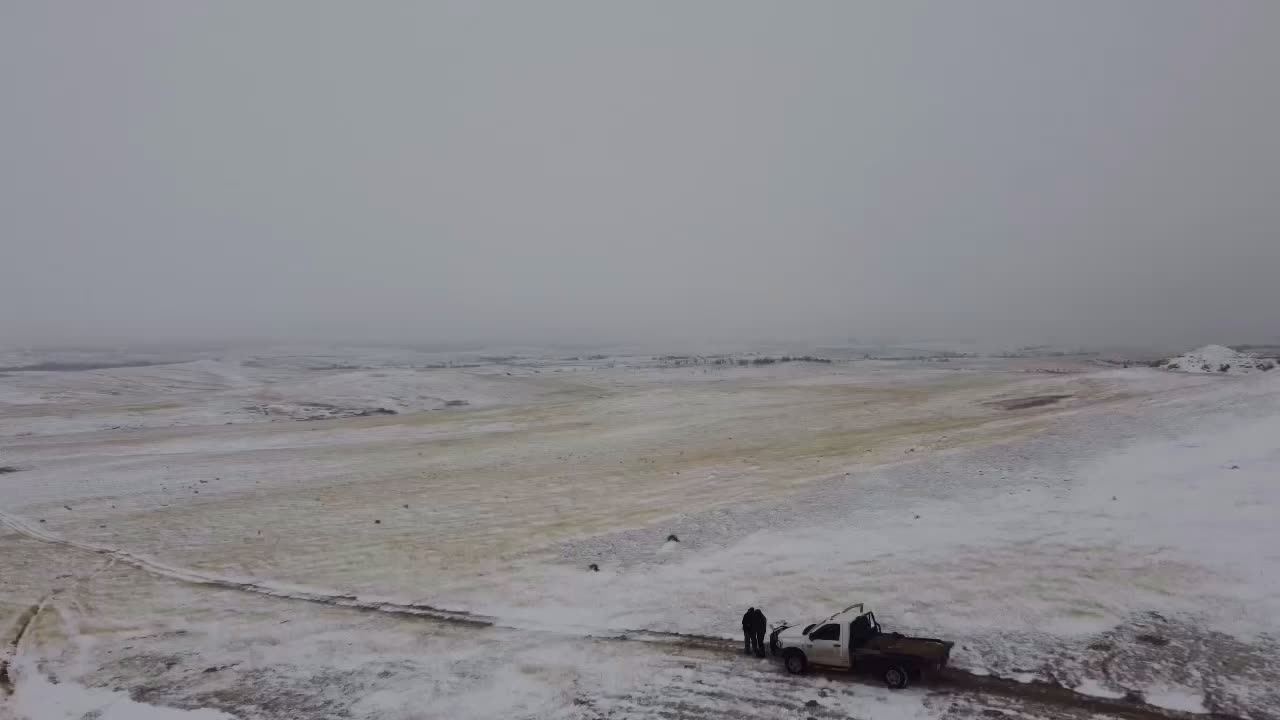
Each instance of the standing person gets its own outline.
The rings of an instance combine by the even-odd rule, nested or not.
[[[767,655],[764,648],[764,640],[767,630],[767,619],[761,609],[755,609],[755,616],[756,618],[754,643],[757,656],[763,658]]]
[[[752,654],[755,623],[755,617],[756,609],[752,607],[742,616],[742,626],[744,638],[744,651],[748,654]]]

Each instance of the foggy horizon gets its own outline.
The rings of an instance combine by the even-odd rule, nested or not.
[[[0,290],[0,347],[263,342],[551,343],[963,338],[1012,344],[1179,345],[1275,341],[1280,263],[1280,85],[1275,82],[1280,4],[1259,2],[773,4],[724,2],[605,5],[589,3],[172,4],[130,1],[103,5],[16,3],[0,8],[0,78],[8,102],[0,130],[0,217],[4,218]]]

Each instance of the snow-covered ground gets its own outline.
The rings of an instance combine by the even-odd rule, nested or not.
[[[0,630],[8,634],[11,695],[0,709],[17,717],[146,717],[141,705],[207,711],[174,717],[470,717],[723,716],[922,717],[975,714],[998,700],[919,691],[896,694],[819,676],[795,681],[771,665],[677,644],[618,642],[629,630],[733,637],[743,608],[760,605],[773,620],[819,618],[856,600],[868,603],[887,626],[959,640],[953,663],[972,672],[1053,682],[1097,699],[1137,694],[1159,708],[1262,718],[1280,713],[1280,553],[1280,485],[1280,373],[1190,375],[1145,368],[1106,369],[1066,358],[669,367],[648,357],[550,358],[524,349],[519,357],[422,362],[420,353],[375,352],[205,358],[178,364],[62,372],[11,372],[0,378],[0,468],[0,607]],[[447,611],[445,622],[403,612],[422,605]],[[492,620],[486,628],[450,623],[462,612]]]

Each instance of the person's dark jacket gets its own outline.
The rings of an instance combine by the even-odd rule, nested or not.
[[[761,610],[755,608],[754,628],[757,633],[763,635],[767,630],[767,618]]]
[[[754,608],[750,608],[744,615],[742,619],[742,626],[744,631],[752,631],[755,626],[755,613],[758,612]]]

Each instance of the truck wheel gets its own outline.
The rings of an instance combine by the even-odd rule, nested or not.
[[[784,665],[789,673],[798,675],[803,674],[807,671],[808,665],[807,659],[803,652],[795,649],[789,649],[784,654]]]
[[[890,665],[884,670],[883,678],[887,686],[891,689],[902,689],[908,686],[909,680],[909,674],[906,668],[900,665]]]

